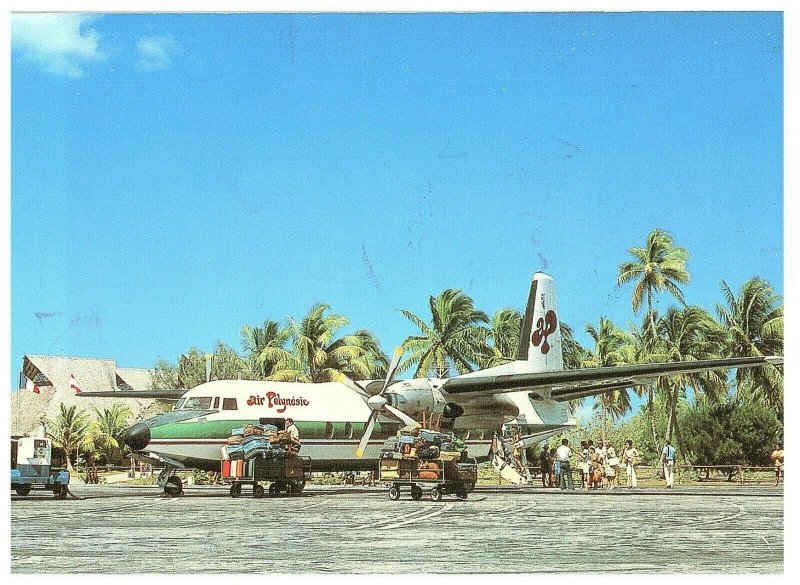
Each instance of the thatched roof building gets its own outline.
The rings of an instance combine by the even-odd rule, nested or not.
[[[83,393],[118,390],[152,390],[152,370],[140,368],[117,368],[114,359],[102,359],[38,355],[24,355],[22,373],[40,389],[38,394],[22,388],[11,394],[11,435],[19,435],[35,431],[41,420],[55,420],[60,410],[60,404],[75,405],[89,413],[93,413],[93,406],[99,409],[108,408],[116,402],[122,402],[130,408],[135,419],[146,418],[153,409],[155,401],[151,399],[111,398],[87,398],[79,396],[69,387],[72,375]]]

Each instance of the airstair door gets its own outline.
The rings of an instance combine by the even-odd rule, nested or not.
[[[514,484],[522,484],[529,483],[530,479],[521,460],[514,457],[514,451],[513,446],[506,444],[496,433],[492,440],[491,461],[493,466],[497,471],[500,477]]]

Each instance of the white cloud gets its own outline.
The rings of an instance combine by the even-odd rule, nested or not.
[[[12,48],[39,66],[44,72],[76,78],[82,76],[83,72],[82,66],[91,62],[103,60],[106,56],[99,46],[99,34],[86,26],[97,17],[89,14],[12,14],[12,35],[11,40]]]
[[[175,54],[180,51],[180,45],[170,36],[152,37],[142,37],[137,43],[136,48],[138,55],[136,66],[141,70],[154,71],[167,69],[171,64],[171,57]]]

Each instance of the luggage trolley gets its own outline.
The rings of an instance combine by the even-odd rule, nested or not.
[[[415,457],[402,459],[392,458],[381,459],[379,465],[379,481],[389,484],[388,497],[392,500],[399,500],[402,487],[409,487],[412,499],[420,500],[427,489],[431,501],[440,501],[443,494],[451,494],[463,500],[467,499],[468,495],[474,488],[477,481],[477,465],[474,459],[457,460],[430,459],[426,460]]]
[[[222,480],[230,485],[230,495],[235,498],[241,495],[243,485],[252,485],[253,497],[260,498],[265,495],[265,488],[258,482],[270,482],[268,492],[270,496],[276,496],[283,492],[292,496],[300,496],[311,471],[311,458],[294,455],[266,458],[256,457],[245,460],[222,461]]]

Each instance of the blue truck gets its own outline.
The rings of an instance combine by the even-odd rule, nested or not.
[[[66,468],[66,452],[61,448],[53,445],[51,439],[40,437],[11,437],[11,489],[21,496],[26,496],[34,489],[46,491],[51,491],[56,499],[62,500],[67,498],[70,475]]]

